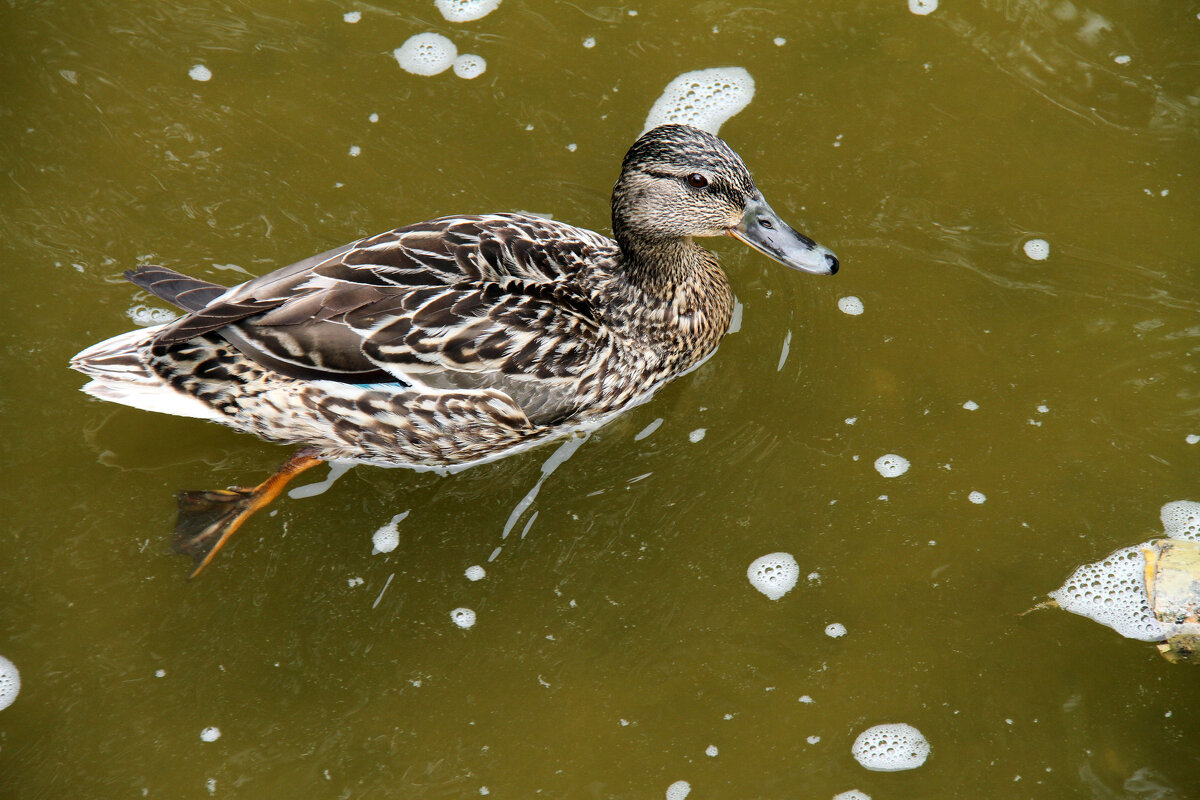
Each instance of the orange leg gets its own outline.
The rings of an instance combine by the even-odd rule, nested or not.
[[[304,471],[323,462],[313,449],[306,449],[298,452],[275,473],[257,486],[250,489],[237,487],[221,490],[179,492],[177,496],[179,510],[174,533],[174,550],[193,558],[193,570],[188,578],[193,578],[205,568],[230,537],[252,515],[273,501],[292,478]]]

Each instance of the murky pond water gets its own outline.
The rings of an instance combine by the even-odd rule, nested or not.
[[[21,669],[21,695],[0,714],[0,794],[9,797],[662,797],[675,781],[688,781],[693,798],[827,798],[851,789],[884,798],[1184,798],[1200,796],[1200,674],[1084,618],[1050,611],[1020,617],[1079,566],[1151,536],[1163,502],[1200,498],[1200,298],[1200,4],[1079,1],[948,3],[920,16],[905,2],[659,2],[618,6],[508,1],[479,21],[450,24],[432,4],[13,3],[4,16],[0,249],[4,258],[3,461],[8,502],[0,540],[0,653]],[[668,81],[689,69],[743,66],[757,83],[753,102],[721,129],[784,218],[838,252],[844,269],[834,279],[795,274],[729,241],[713,241],[744,309],[741,328],[706,365],[592,436],[538,485],[554,445],[449,477],[359,467],[312,499],[285,500],[246,527],[199,580],[184,582],[188,562],[166,552],[175,490],[250,483],[280,464],[288,451],[206,424],[102,404],[80,394],[67,357],[162,305],[120,280],[123,269],[151,261],[230,284],[369,233],[446,213],[525,210],[607,231],[609,192],[622,156]],[[850,754],[857,734],[892,721],[918,727],[933,747],[923,767],[900,773],[867,772]],[[487,60],[477,79],[407,74],[391,51],[428,30]],[[795,556],[798,586],[774,602],[747,582],[747,566],[774,551]],[[372,555],[372,534],[404,511],[396,550]],[[885,453],[908,459],[908,472],[885,479],[873,465]],[[475,611],[475,626],[461,630],[450,616],[460,606]],[[1044,261],[1026,254],[1030,239],[1049,244]],[[848,296],[862,300],[861,316],[838,309]]]

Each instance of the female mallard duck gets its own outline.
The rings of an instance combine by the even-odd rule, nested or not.
[[[270,502],[294,475],[327,459],[414,468],[455,469],[487,462],[579,429],[595,426],[651,396],[658,388],[712,354],[731,323],[733,295],[715,256],[692,241],[696,236],[730,235],[789,267],[820,274],[837,272],[836,256],[786,225],[767,205],[740,157],[720,138],[690,126],[665,125],[643,134],[626,154],[612,197],[613,238],[546,219],[518,214],[443,217],[362,239],[229,289],[152,265],[125,273],[133,283],[190,313],[175,322],[118,335],[76,354],[70,366],[93,379],[82,390],[96,397],[152,411],[211,420],[274,441],[306,445],[281,470],[255,488],[180,493],[175,548],[194,558],[196,575],[249,516]]]

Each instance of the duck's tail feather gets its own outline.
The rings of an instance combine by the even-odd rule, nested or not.
[[[165,325],[129,331],[86,348],[71,359],[70,367],[93,379],[80,389],[86,393],[101,400],[118,403],[149,411],[216,421],[223,421],[217,412],[196,398],[178,391],[147,365],[145,357],[146,346]]]
[[[228,291],[226,286],[190,277],[159,265],[146,265],[125,271],[124,277],[131,282],[154,295],[187,311],[194,312],[204,308],[213,300]]]

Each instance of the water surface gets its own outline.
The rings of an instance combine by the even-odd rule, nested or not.
[[[2,381],[7,522],[0,531],[0,651],[22,670],[22,693],[0,716],[0,794],[16,798],[115,797],[655,797],[685,779],[695,798],[826,798],[855,787],[877,798],[1192,798],[1200,785],[1198,674],[1083,618],[1050,612],[1018,617],[1079,566],[1151,535],[1163,502],[1199,498],[1200,360],[1200,5],[1188,2],[948,2],[920,17],[903,2],[660,2],[619,6],[508,1],[479,21],[451,25],[428,4],[122,2],[16,4],[4,16],[0,247],[5,269]],[[609,192],[622,157],[664,86],[683,71],[733,65],[755,76],[755,99],[720,132],[745,158],[775,210],[842,258],[834,279],[792,273],[729,241],[713,241],[745,310],[741,327],[703,367],[588,439],[519,511],[555,445],[452,476],[356,468],[321,496],[283,501],[240,533],[198,581],[166,547],[175,490],[256,482],[289,452],[210,425],[101,404],[82,395],[65,361],[83,346],[131,327],[130,309],[161,306],[120,279],[123,269],[150,261],[230,284],[369,233],[442,214],[524,209],[607,231]],[[933,744],[928,762],[910,773],[867,773],[849,754],[858,732],[886,721],[916,725]],[[403,73],[390,51],[423,31],[441,32],[489,65],[475,80]],[[792,552],[803,575],[794,591],[774,603],[749,586],[745,569],[759,555]],[[371,533],[405,510],[396,551],[372,556]],[[908,473],[885,480],[872,465],[888,452],[910,460]],[[476,626],[462,631],[449,617],[457,606],[476,611]],[[1049,258],[1034,262],[1022,249],[1031,238],[1049,242]],[[838,311],[844,296],[862,299],[862,316]]]

